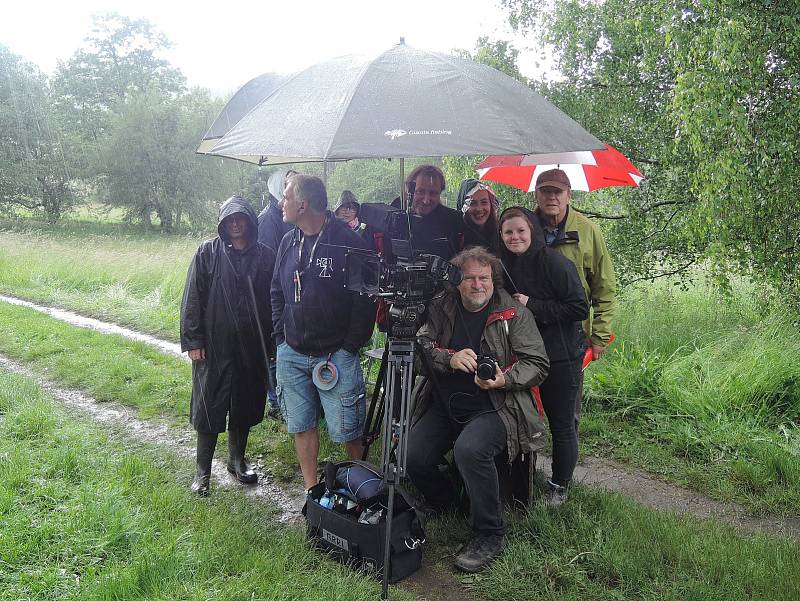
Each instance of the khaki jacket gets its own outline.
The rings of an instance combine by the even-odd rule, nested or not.
[[[589,317],[584,323],[584,330],[594,345],[608,346],[612,330],[612,320],[616,305],[616,281],[613,266],[602,234],[598,226],[581,213],[569,207],[568,213],[564,227],[565,236],[553,243],[552,248],[557,250],[576,265],[580,279],[587,296],[591,311]],[[577,231],[577,239],[571,234]]]
[[[481,347],[484,351],[488,348],[505,373],[505,388],[489,390],[489,396],[506,429],[508,459],[509,463],[520,453],[532,453],[544,448],[546,441],[546,429],[529,389],[544,380],[548,373],[549,361],[543,343],[532,314],[502,289],[496,289],[490,304],[490,311],[481,341]],[[427,321],[417,334],[422,350],[430,360],[436,374],[449,374],[453,372],[449,362],[454,351],[448,348],[453,334],[455,318],[461,302],[457,290],[433,300],[429,305]],[[414,414],[417,419],[425,412],[432,402],[440,402],[432,395],[432,386],[428,378],[421,378],[414,391]]]

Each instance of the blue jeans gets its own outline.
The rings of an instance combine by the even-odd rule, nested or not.
[[[330,359],[339,372],[338,380],[332,389],[325,391],[317,388],[312,379],[312,370],[327,358],[299,353],[284,342],[277,348],[277,380],[276,393],[289,433],[300,433],[317,427],[323,407],[329,436],[333,442],[341,443],[358,439],[363,433],[366,410],[366,390],[359,357],[341,349],[335,352]]]

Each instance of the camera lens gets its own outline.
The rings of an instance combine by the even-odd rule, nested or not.
[[[477,367],[476,371],[477,377],[483,380],[493,380],[495,377],[495,365],[494,361],[488,358],[482,358]]]

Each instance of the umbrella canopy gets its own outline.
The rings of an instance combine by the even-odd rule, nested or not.
[[[418,50],[401,43],[375,57],[345,56],[315,65],[290,77],[274,89],[217,141],[207,154],[231,157],[263,165],[275,163],[425,156],[457,156],[481,154],[555,152],[601,148],[601,143],[572,119],[526,86],[490,67],[448,55]]]
[[[537,178],[541,172],[556,168],[563,169],[569,178],[573,190],[591,191],[601,188],[615,186],[638,186],[645,176],[621,153],[606,143],[602,150],[505,156],[489,156],[476,167],[480,179],[506,184],[525,191],[534,191]]]
[[[265,73],[251,80],[241,87],[227,103],[204,136],[202,141],[196,152],[202,154],[208,153],[225,133],[229,131],[251,110],[268,96],[282,83],[291,76],[271,73]]]

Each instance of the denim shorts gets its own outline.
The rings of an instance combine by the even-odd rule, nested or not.
[[[300,433],[317,427],[321,416],[320,407],[324,409],[325,419],[330,438],[334,442],[348,442],[359,438],[363,432],[366,410],[366,390],[359,358],[343,349],[336,351],[331,358],[339,373],[338,381],[332,389],[325,391],[318,389],[312,381],[312,371],[318,363],[326,361],[326,357],[312,356],[296,352],[285,342],[277,347],[277,382],[276,391],[281,411],[286,421],[288,433]]]

